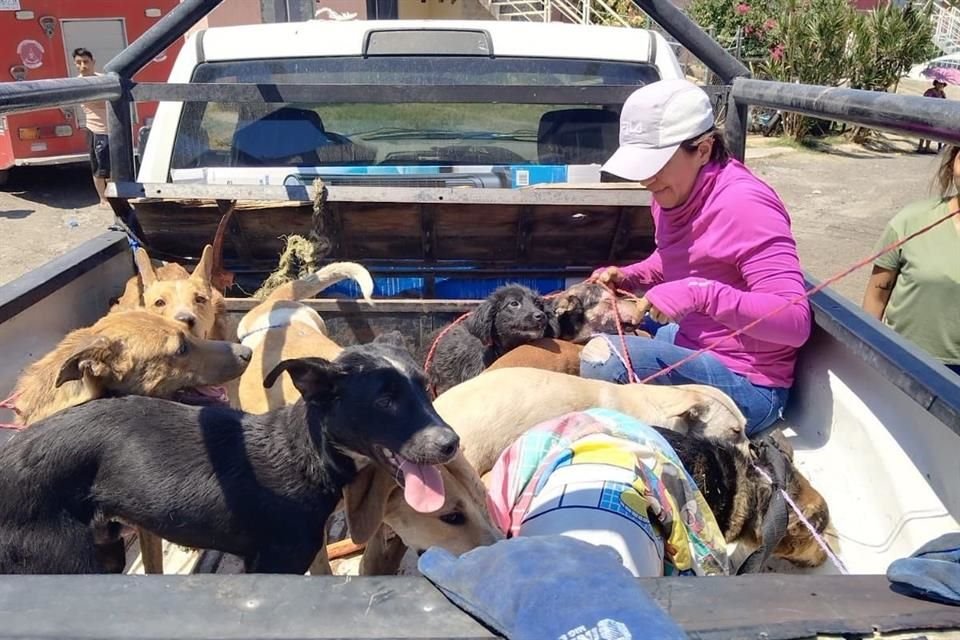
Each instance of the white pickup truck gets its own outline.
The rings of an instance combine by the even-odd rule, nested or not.
[[[502,281],[519,281],[547,292],[580,280],[596,265],[640,261],[654,247],[647,191],[601,182],[599,165],[617,145],[619,105],[632,87],[683,74],[665,38],[652,31],[593,26],[497,22],[310,22],[207,29],[189,37],[174,66],[169,84],[207,83],[203,100],[163,102],[150,131],[136,183],[115,184],[110,193],[134,208],[126,221],[155,257],[190,263],[224,220],[223,265],[236,278],[228,302],[234,324],[251,303],[242,292],[253,291],[276,266],[284,235],[316,231],[330,239],[330,258],[360,261],[376,276],[378,304],[370,309],[340,298],[312,301],[340,343],[362,341],[396,326],[418,341],[465,310]],[[958,616],[890,592],[882,575],[890,563],[944,532],[957,530],[960,516],[960,378],[827,289],[810,297],[817,327],[802,353],[795,393],[781,427],[795,448],[797,464],[826,499],[834,522],[828,541],[854,577],[824,578],[839,571],[831,563],[809,574],[770,564],[773,574],[705,580],[648,580],[651,593],[689,629],[710,637],[813,637],[822,632],[861,637],[893,629],[960,629]],[[134,270],[126,236],[115,230],[0,289],[0,396],[26,365],[51,348],[68,330],[95,322]],[[230,621],[232,606],[202,587],[214,583],[242,598],[276,603],[280,592],[300,606],[332,616],[398,616],[369,637],[444,637],[491,637],[466,625],[447,604],[447,622],[418,622],[417,606],[442,606],[428,585],[409,578],[382,603],[375,595],[383,581],[347,583],[351,601],[318,586],[295,588],[277,576],[257,584],[227,581],[190,583],[177,595],[154,586],[149,596],[177,609],[193,638],[231,628],[232,637],[252,637],[266,630],[262,617],[245,630]],[[329,187],[323,215],[311,215],[317,177]],[[108,638],[118,628],[84,615],[83,627]],[[285,629],[306,629],[298,608]],[[317,84],[326,91],[299,93],[298,86]],[[186,570],[211,570],[209,558]],[[71,591],[76,602],[102,608]],[[355,293],[346,285],[335,292],[348,297]],[[332,598],[320,606],[308,599]]]

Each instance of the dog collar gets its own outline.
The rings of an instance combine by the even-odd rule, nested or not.
[[[242,343],[248,338],[254,335],[273,329],[283,328],[284,327],[289,326],[289,323],[285,323],[281,324],[275,324],[257,328],[250,331],[246,333],[242,336],[238,336],[239,341]]]

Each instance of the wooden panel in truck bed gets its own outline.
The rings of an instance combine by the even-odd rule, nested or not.
[[[374,187],[329,187],[323,226],[334,248],[327,259],[359,261],[372,270],[386,264],[435,273],[466,264],[487,275],[527,268],[542,273],[582,272],[601,264],[634,262],[648,256],[654,246],[649,192],[634,188],[572,188],[497,189]],[[152,256],[181,261],[198,256],[204,244],[212,241],[223,210],[216,202],[238,201],[224,247],[226,268],[242,273],[266,273],[275,268],[285,235],[307,234],[311,229],[313,188],[182,185],[139,185],[127,196],[144,195],[132,203]],[[275,202],[255,201],[272,196]]]

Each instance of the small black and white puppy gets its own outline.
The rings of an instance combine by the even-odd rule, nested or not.
[[[0,573],[99,573],[116,571],[118,540],[103,540],[104,530],[119,536],[118,522],[141,527],[167,540],[189,547],[218,550],[243,557],[247,572],[305,573],[323,544],[325,523],[341,499],[343,487],[355,477],[358,463],[377,463],[398,477],[422,466],[446,463],[458,453],[460,439],[435,411],[426,392],[424,374],[405,350],[384,341],[346,348],[333,362],[314,357],[281,361],[264,379],[268,388],[286,371],[303,397],[296,403],[259,416],[224,407],[197,407],[143,396],[95,400],[52,415],[14,437],[0,453]]]
[[[557,335],[559,328],[551,305],[541,295],[529,288],[518,284],[508,284],[495,290],[463,321],[451,328],[438,342],[427,372],[433,393],[439,395],[451,387],[478,375],[498,358],[515,347],[543,338]],[[436,337],[425,343],[430,346]]]

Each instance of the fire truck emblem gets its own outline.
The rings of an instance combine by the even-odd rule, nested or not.
[[[41,44],[35,40],[22,40],[17,47],[17,52],[24,66],[28,69],[35,69],[40,68],[43,64],[43,57],[45,50]]]

